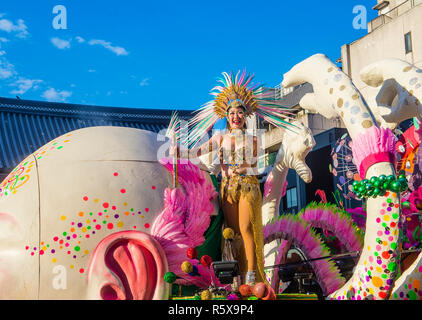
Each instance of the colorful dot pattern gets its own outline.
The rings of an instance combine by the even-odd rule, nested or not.
[[[51,255],[51,263],[59,263],[61,253],[73,257],[74,263],[68,267],[82,274],[86,272],[86,266],[77,266],[80,259],[90,254],[92,249],[86,245],[86,240],[97,236],[101,230],[108,233],[112,233],[123,230],[136,230],[140,219],[149,220],[149,207],[137,209],[132,207],[123,199],[127,189],[121,188],[118,192],[122,196],[120,204],[115,204],[108,201],[102,201],[98,198],[85,195],[81,198],[81,207],[87,207],[86,204],[89,204],[90,211],[79,211],[73,214],[58,214],[59,222],[68,226],[61,232],[48,241],[42,241],[39,247],[26,245],[25,248],[32,256],[38,255],[42,256]],[[133,217],[133,224],[129,225],[125,225],[121,218],[124,217]],[[150,229],[150,222],[146,221],[143,225],[146,229]],[[154,185],[150,187],[152,191],[158,189]],[[112,177],[119,177],[118,173],[114,172]],[[107,235],[102,234],[98,242]]]
[[[338,112],[338,113],[347,124],[348,121],[350,125],[358,126],[359,130],[371,128],[374,124],[374,121],[371,116],[369,108],[356,90],[346,90],[347,88],[345,84],[346,81],[350,83],[350,79],[336,66],[331,66],[326,70],[327,74],[323,83],[327,87],[327,91],[330,96],[338,96],[337,100],[330,107]]]
[[[3,181],[0,185],[0,199],[11,195],[16,193],[19,189],[29,181],[30,177],[30,173],[32,169],[35,165],[35,161],[39,160],[50,155],[54,150],[61,150],[70,140],[71,133],[54,140],[53,140],[33,153],[33,155],[29,156],[16,167],[14,169]],[[36,160],[32,160],[34,156]]]
[[[353,279],[351,286],[344,291],[336,293],[333,298],[339,300],[344,300],[348,299],[353,300],[373,299],[374,300],[387,299],[392,291],[395,277],[396,277],[398,270],[399,225],[400,213],[399,195],[393,192],[387,192],[382,203],[378,213],[374,218],[376,223],[376,230],[373,236],[375,240],[375,245],[371,245],[365,244],[361,254],[367,257],[363,262],[363,266],[357,266],[358,276]]]

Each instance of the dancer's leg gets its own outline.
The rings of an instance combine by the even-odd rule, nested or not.
[[[236,232],[234,233],[240,233],[239,224],[239,216],[238,203],[233,201],[232,201],[230,197],[224,197],[223,201],[222,202],[222,208],[226,225],[231,228]]]
[[[251,209],[250,205],[245,197],[241,197],[238,204],[239,208],[238,210],[239,218],[239,227],[244,243],[245,251],[248,267],[248,271],[256,271],[256,264],[255,245],[252,225],[251,220]]]

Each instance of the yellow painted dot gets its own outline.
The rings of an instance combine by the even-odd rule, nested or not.
[[[369,252],[371,249],[371,247],[369,245],[368,248]]]
[[[86,227],[84,227],[80,230],[84,233],[87,231]]]
[[[383,241],[383,246],[387,246],[388,244],[388,242],[387,241]]]
[[[100,200],[96,198],[97,199],[94,199],[95,204],[96,203]]]
[[[45,247],[44,245],[42,248],[43,251],[46,251],[47,249],[46,245]]]
[[[87,219],[86,222],[88,224],[90,224],[91,220],[90,222],[90,219]]]
[[[55,259],[54,257],[52,260],[52,263],[56,263],[57,261],[56,257]]]
[[[141,214],[141,218],[144,218],[143,214],[142,216]]]
[[[124,202],[123,205],[126,206],[127,206],[127,202]]]
[[[384,284],[383,283],[382,279],[376,276],[373,276],[372,278],[372,282],[375,287],[380,287]]]
[[[74,267],[74,265],[70,265],[70,269],[73,269]]]
[[[85,254],[89,254],[89,250],[85,250],[84,253]]]
[[[124,223],[121,221],[120,220],[117,224],[117,227],[121,227],[120,228],[124,226]]]
[[[64,143],[66,143],[70,141],[71,140],[65,140]]]
[[[369,288],[369,294],[373,295],[374,293],[373,288]]]
[[[389,221],[390,220],[390,216],[388,215],[384,215],[384,219],[385,221]]]
[[[382,273],[382,268],[378,266],[377,268],[376,266],[376,271],[380,273]]]
[[[60,218],[62,221],[66,219],[66,216],[62,215]]]

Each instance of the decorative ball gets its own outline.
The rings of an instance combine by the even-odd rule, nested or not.
[[[253,293],[257,298],[261,299],[266,296],[268,292],[266,291],[268,290],[266,285],[262,282],[258,282],[260,283],[256,283],[253,289]]]
[[[386,181],[390,182],[390,183],[394,181],[395,180],[395,176],[394,175],[391,175],[387,176],[387,177]]]
[[[415,202],[415,205],[418,210],[422,210],[422,201],[419,199],[418,198]]]
[[[391,183],[390,186],[392,190],[393,191],[398,192],[400,189],[400,185],[398,181],[395,181]]]
[[[276,300],[276,296],[274,291],[271,287],[267,285],[267,295],[262,298],[262,300]]]
[[[249,297],[251,296],[253,292],[252,293],[252,289],[248,284],[244,284],[239,286],[239,293],[244,297]]]
[[[210,291],[208,290],[203,290],[201,293],[201,300],[210,300],[212,299],[212,295]]]
[[[379,177],[379,181],[382,183],[384,183],[386,180],[386,175],[382,174],[384,175],[380,175]]]
[[[188,273],[190,276],[194,276],[199,275],[197,266],[193,265],[192,267],[192,271]]]
[[[227,297],[227,300],[239,300],[239,298],[236,294],[232,293],[233,294],[229,294]]]
[[[175,282],[177,277],[176,276],[173,272],[167,272],[164,276],[164,278],[165,282],[170,283],[170,284]]]
[[[189,259],[196,259],[198,255],[198,253],[197,249],[192,247],[192,248],[187,249],[187,250],[186,254]]]
[[[181,266],[182,271],[186,273],[190,273],[193,271],[193,267],[192,264],[188,261],[184,261]]]
[[[228,240],[232,240],[234,237],[234,230],[230,228],[225,228],[223,231],[223,235],[224,239]]]
[[[203,255],[200,260],[201,264],[207,267],[209,267],[210,266],[212,262],[212,258],[211,257],[207,255]]]

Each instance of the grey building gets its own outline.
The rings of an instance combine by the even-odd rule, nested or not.
[[[0,180],[4,179],[23,159],[50,141],[68,132],[85,127],[100,126],[116,126],[137,128],[152,131],[157,133],[161,130],[167,128],[172,114],[172,110],[123,108],[49,102],[4,98],[0,98]],[[192,111],[178,110],[180,119],[187,120],[192,116]]]

